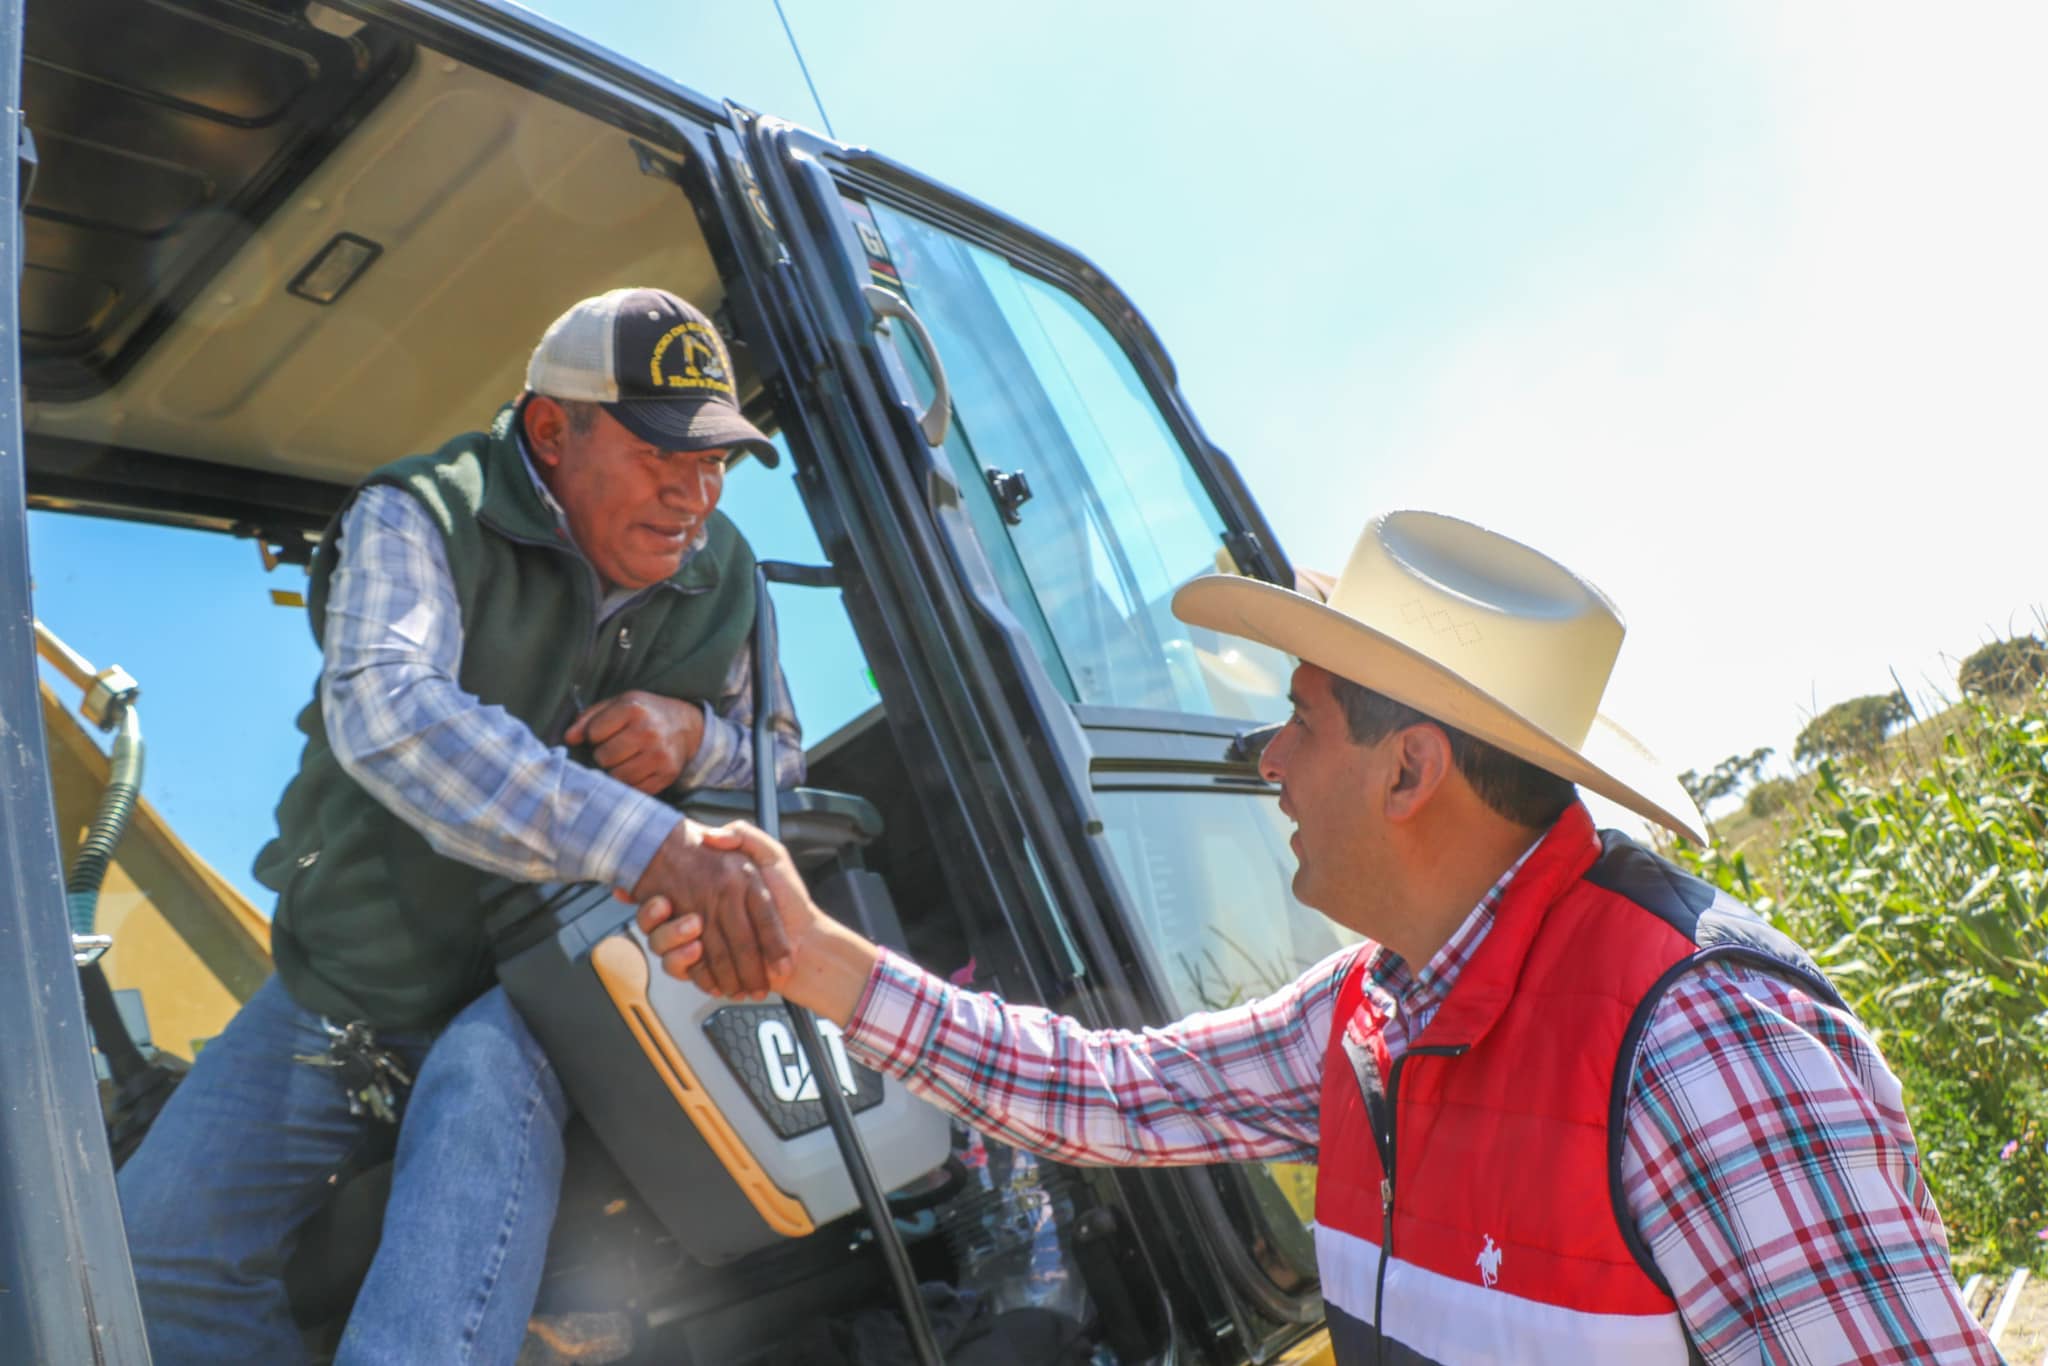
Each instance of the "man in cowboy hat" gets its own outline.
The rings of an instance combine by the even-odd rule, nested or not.
[[[1338,1362],[1601,1361],[1996,1362],[1997,1355],[1960,1301],[1895,1077],[1807,955],[1749,911],[1618,834],[1597,831],[1575,788],[1585,787],[1696,840],[1696,813],[1678,786],[1596,711],[1624,629],[1606,596],[1537,551],[1449,517],[1399,512],[1373,521],[1326,602],[1242,578],[1204,577],[1177,592],[1177,615],[1296,655],[1292,713],[1259,764],[1294,822],[1298,899],[1365,936],[1263,1000],[1143,1032],[1086,1030],[1073,1020],[962,991],[869,944],[813,908],[783,851],[750,827],[708,837],[741,846],[766,872],[776,909],[718,912],[715,935],[655,899],[640,917],[668,972],[698,976],[744,945],[746,987],[768,984],[840,1023],[850,1052],[1008,1142],[1066,1162],[1157,1165],[1275,1159],[1319,1162],[1315,1238]]]
[[[281,1363],[305,1359],[283,1273],[301,1229],[366,1150],[397,1146],[381,1242],[338,1349],[337,1362],[511,1362],[521,1355],[560,1189],[568,1102],[549,1062],[494,980],[483,903],[493,881],[601,881],[644,897],[658,891],[697,908],[759,888],[759,875],[737,854],[711,849],[667,799],[696,788],[751,784],[753,576],[753,552],[718,507],[728,461],[744,452],[773,463],[776,450],[741,412],[725,344],[703,312],[662,289],[619,289],[578,302],[549,326],[528,360],[525,390],[484,430],[374,470],[347,499],[312,560],[309,603],[324,667],[299,724],[307,742],[255,875],[279,894],[271,937],[277,972],[207,1046],[119,1177],[123,1210],[154,1361]],[[801,776],[801,736],[779,676],[767,697],[781,782]]]

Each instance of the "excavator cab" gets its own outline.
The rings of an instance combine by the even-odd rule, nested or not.
[[[20,0],[0,5],[0,69],[20,71],[21,98],[0,103],[23,155],[1,229],[19,325],[0,352],[0,456],[24,497],[0,496],[0,747],[24,781],[0,783],[0,830],[11,841],[0,975],[0,1078],[12,1100],[0,1122],[13,1199],[0,1211],[0,1358],[141,1361],[144,1352],[102,1121],[122,1109],[109,1061],[124,1031],[144,1061],[174,1075],[269,975],[267,908],[246,870],[298,752],[290,722],[318,675],[298,571],[367,471],[482,425],[519,390],[529,345],[568,302],[624,284],[668,287],[713,315],[730,342],[743,405],[786,458],[734,469],[722,504],[762,560],[826,567],[773,585],[785,667],[808,740],[806,786],[777,794],[695,792],[691,812],[778,822],[821,905],[936,972],[1108,1028],[1161,1023],[1268,991],[1338,946],[1336,930],[1292,901],[1286,825],[1240,734],[1283,716],[1288,660],[1177,623],[1167,605],[1180,582],[1215,571],[1292,584],[1293,572],[1229,460],[1205,440],[1145,319],[1093,265],[1039,233],[883,157],[693,93],[517,9],[476,0]],[[538,1312],[623,1322],[603,1352],[623,1362],[766,1362],[972,1297],[979,1341],[949,1340],[947,1359],[1120,1362],[1313,1360],[1321,1316],[1307,1216],[1313,1171],[1255,1164],[1139,1173],[1068,1167],[974,1137],[774,1002],[718,1002],[663,974],[608,890],[504,885],[483,904],[503,984],[556,1062],[579,1114]],[[118,659],[139,683],[150,765],[87,922],[68,924],[62,884],[116,765],[105,739],[59,695]],[[294,1246],[289,1284],[315,1356],[332,1345],[377,1237],[385,1154],[368,1151]],[[110,937],[95,1041],[67,932]],[[92,660],[79,681],[33,654],[28,570],[36,614]]]

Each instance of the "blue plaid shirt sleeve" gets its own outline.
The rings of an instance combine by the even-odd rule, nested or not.
[[[744,788],[752,785],[754,769],[752,743],[755,703],[752,681],[753,651],[750,639],[736,655],[716,699],[703,702],[705,725],[699,747],[686,764],[674,788],[680,792],[706,788]],[[805,775],[801,732],[786,679],[779,664],[771,684],[769,725],[773,734],[777,786],[784,789],[800,785]],[[772,602],[763,602],[760,609],[773,612]]]
[[[438,853],[522,881],[596,881],[627,889],[634,885],[681,815],[663,803],[571,760],[563,749],[546,747],[523,722],[463,691],[457,681],[463,641],[461,614],[439,531],[421,506],[401,489],[379,486],[363,491],[342,519],[339,557],[326,610],[320,690],[330,744],[343,768],[374,797],[423,835]]]

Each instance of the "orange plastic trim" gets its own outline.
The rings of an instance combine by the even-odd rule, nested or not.
[[[591,960],[599,980],[635,1038],[676,1100],[725,1169],[769,1227],[783,1236],[800,1237],[812,1233],[816,1227],[802,1204],[774,1184],[701,1084],[675,1042],[652,1009],[648,999],[650,972],[644,950],[628,935],[618,934],[601,941],[592,952]]]

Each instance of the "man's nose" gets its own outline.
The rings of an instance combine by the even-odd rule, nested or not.
[[[722,488],[722,472],[699,466],[680,470],[664,482],[662,492],[663,501],[672,507],[698,515],[706,514],[717,504]]]
[[[1283,725],[1261,751],[1258,768],[1261,777],[1271,783],[1280,784],[1284,776],[1284,751],[1292,744],[1291,735],[1292,727]]]

